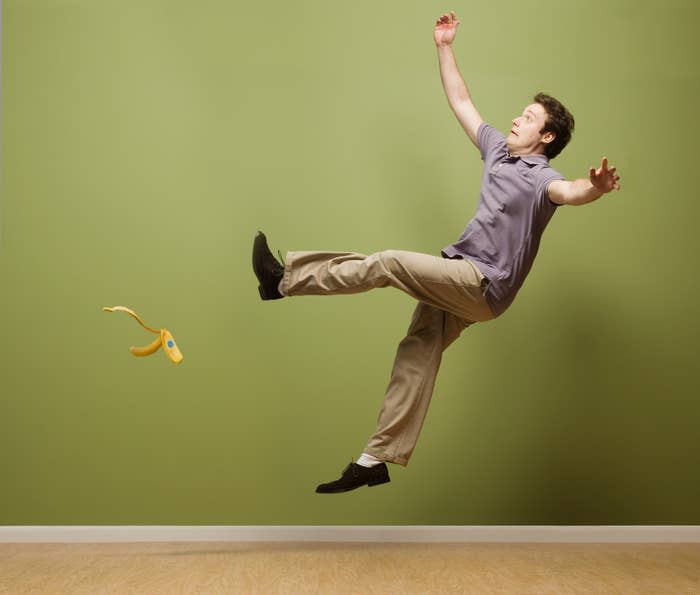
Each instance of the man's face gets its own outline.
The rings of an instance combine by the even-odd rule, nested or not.
[[[544,107],[538,103],[534,103],[525,107],[521,115],[512,121],[512,127],[506,138],[506,143],[511,155],[525,155],[535,153],[544,153],[544,148],[547,143],[554,139],[554,134],[550,132],[539,134],[545,125],[546,113]]]

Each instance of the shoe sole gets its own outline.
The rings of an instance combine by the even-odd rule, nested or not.
[[[259,231],[256,235],[254,241],[253,253],[252,258],[252,264],[254,272],[259,282],[261,281],[261,274],[256,262],[255,255],[260,241],[267,243],[265,235]],[[261,283],[258,287],[259,292],[260,296],[263,300],[268,300],[273,298],[276,296],[270,296],[267,292],[264,287]]]
[[[364,486],[371,487],[384,484],[390,482],[390,477],[384,478],[377,478],[355,486],[349,488],[339,489],[324,491],[316,491],[316,493],[342,493],[354,490]]]

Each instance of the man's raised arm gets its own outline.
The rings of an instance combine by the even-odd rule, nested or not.
[[[457,27],[460,22],[453,11],[440,17],[434,29],[434,38],[438,51],[441,78],[448,102],[452,110],[474,145],[478,148],[477,133],[479,126],[483,121],[472,101],[467,87],[458,69],[452,48],[452,43],[455,37]]]

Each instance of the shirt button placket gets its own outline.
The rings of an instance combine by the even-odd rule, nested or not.
[[[492,169],[490,172],[491,175],[496,175],[503,164],[504,163],[499,163],[497,167]]]

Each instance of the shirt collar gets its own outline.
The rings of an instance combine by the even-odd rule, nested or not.
[[[509,152],[506,159],[513,160],[517,160],[515,159],[520,158],[525,162],[531,165],[545,164],[549,164],[549,158],[545,154],[541,154],[537,153],[535,154],[512,156]]]

